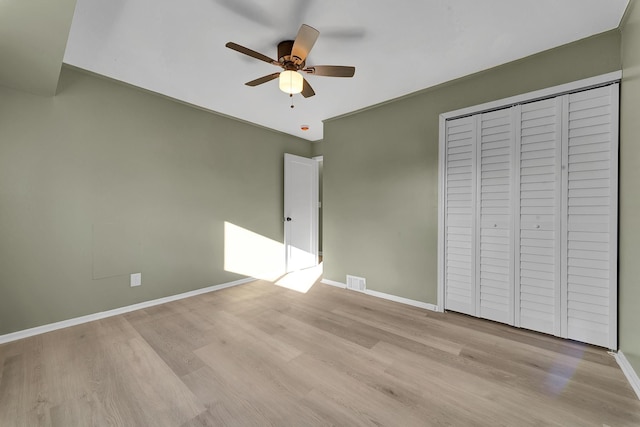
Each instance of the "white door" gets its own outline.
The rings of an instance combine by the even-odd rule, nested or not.
[[[614,349],[617,349],[617,245],[618,139],[618,83],[565,96],[565,117],[568,124],[563,142],[564,181],[567,188],[567,196],[564,200],[563,212],[566,222],[563,230],[567,244],[563,259],[563,307],[564,313],[563,336],[573,339]]]
[[[478,232],[476,253],[478,268],[476,307],[476,316],[508,324],[514,324],[514,293],[513,280],[514,258],[512,241],[513,237],[513,209],[512,205],[513,195],[513,137],[514,131],[513,108],[508,108],[479,115],[478,128],[479,147],[478,152],[478,195],[476,219]]]
[[[445,186],[445,213],[444,218],[445,240],[445,308],[451,310],[471,315],[476,315],[476,263],[475,254],[476,236],[474,223],[476,196],[476,121],[475,116],[446,121]]]
[[[285,154],[284,179],[284,192],[285,250],[286,270],[289,272],[315,266],[318,262],[318,219],[319,197],[318,170],[318,161],[290,154]]]
[[[561,287],[560,283],[561,219],[560,211],[561,201],[561,162],[562,98],[559,97],[525,104],[519,107],[519,134],[516,139],[519,173],[516,174],[519,205],[517,206],[516,249],[516,326],[545,333],[557,335],[561,335]]]

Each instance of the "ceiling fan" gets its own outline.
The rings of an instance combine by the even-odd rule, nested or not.
[[[314,45],[319,35],[319,30],[304,24],[300,28],[295,39],[283,41],[278,44],[278,61],[267,56],[232,42],[227,42],[226,47],[260,60],[281,67],[285,71],[273,73],[245,83],[249,86],[257,86],[275,79],[279,77],[279,86],[282,91],[293,96],[293,94],[300,93],[306,98],[314,96],[315,92],[301,73],[332,77],[353,77],[356,68],[352,66],[340,66],[326,65],[305,67],[308,54]]]

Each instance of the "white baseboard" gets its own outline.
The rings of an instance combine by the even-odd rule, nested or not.
[[[620,349],[615,355],[615,359],[638,397],[640,400],[640,379],[635,371],[629,362],[626,358]]]
[[[363,293],[372,296],[412,306],[421,308],[432,311],[438,311],[438,307],[435,305],[405,298],[393,295],[371,290],[366,289]],[[322,278],[321,283],[322,283],[344,289],[346,289],[346,284],[344,283]]]
[[[371,290],[367,289],[365,293],[372,296],[396,302],[428,310],[433,311],[438,311],[438,307],[435,305],[410,299],[393,295]]]
[[[170,296],[135,304],[110,310],[74,318],[3,335],[0,335],[0,344],[6,343],[41,334],[89,322],[106,318],[166,303],[210,292],[221,290],[226,288],[243,284],[257,280],[254,278],[247,278],[225,283]]]
[[[321,283],[344,289],[346,289],[346,284],[344,283],[331,280],[322,278],[324,279],[321,279]]]

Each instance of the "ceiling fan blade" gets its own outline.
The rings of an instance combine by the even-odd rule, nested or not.
[[[263,61],[269,63],[276,65],[280,65],[278,62],[260,53],[245,47],[232,42],[228,42],[225,46],[231,49],[244,54]]]
[[[245,84],[245,85],[254,87],[255,86],[268,82],[279,77],[280,73],[274,73],[269,75],[265,76],[259,78],[246,83]]]
[[[306,68],[302,71],[312,74],[320,76],[341,77],[352,77],[355,73],[355,67],[351,66],[339,66],[324,65],[320,66],[315,66]]]
[[[319,35],[319,31],[314,28],[304,24],[300,27],[292,48],[291,55],[293,57],[296,64],[300,64],[304,62],[317,39]]]
[[[303,79],[303,88],[301,93],[303,96],[303,97],[307,98],[315,95],[315,92],[309,84],[306,79]]]

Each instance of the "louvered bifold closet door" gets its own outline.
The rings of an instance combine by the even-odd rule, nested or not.
[[[514,323],[513,316],[514,297],[513,290],[513,241],[512,224],[513,214],[512,210],[513,150],[513,131],[512,108],[480,114],[479,128],[480,140],[478,157],[479,173],[478,187],[479,191],[478,210],[479,248],[477,261],[479,268],[477,307],[479,317],[510,324]]]
[[[564,98],[568,125],[563,148],[566,171],[567,195],[563,213],[566,218],[566,252],[563,256],[563,291],[566,302],[566,323],[563,328],[563,336],[585,342],[617,349],[617,239],[618,137],[618,84],[566,95]]]
[[[519,160],[519,226],[516,232],[519,233],[519,246],[516,250],[516,288],[517,292],[516,309],[516,326],[550,334],[561,335],[560,271],[560,242],[561,176],[561,136],[562,98],[554,98],[520,105]]]
[[[451,310],[472,315],[476,315],[475,304],[475,233],[476,173],[475,159],[476,155],[476,119],[472,117],[446,121],[445,189],[445,308]]]

